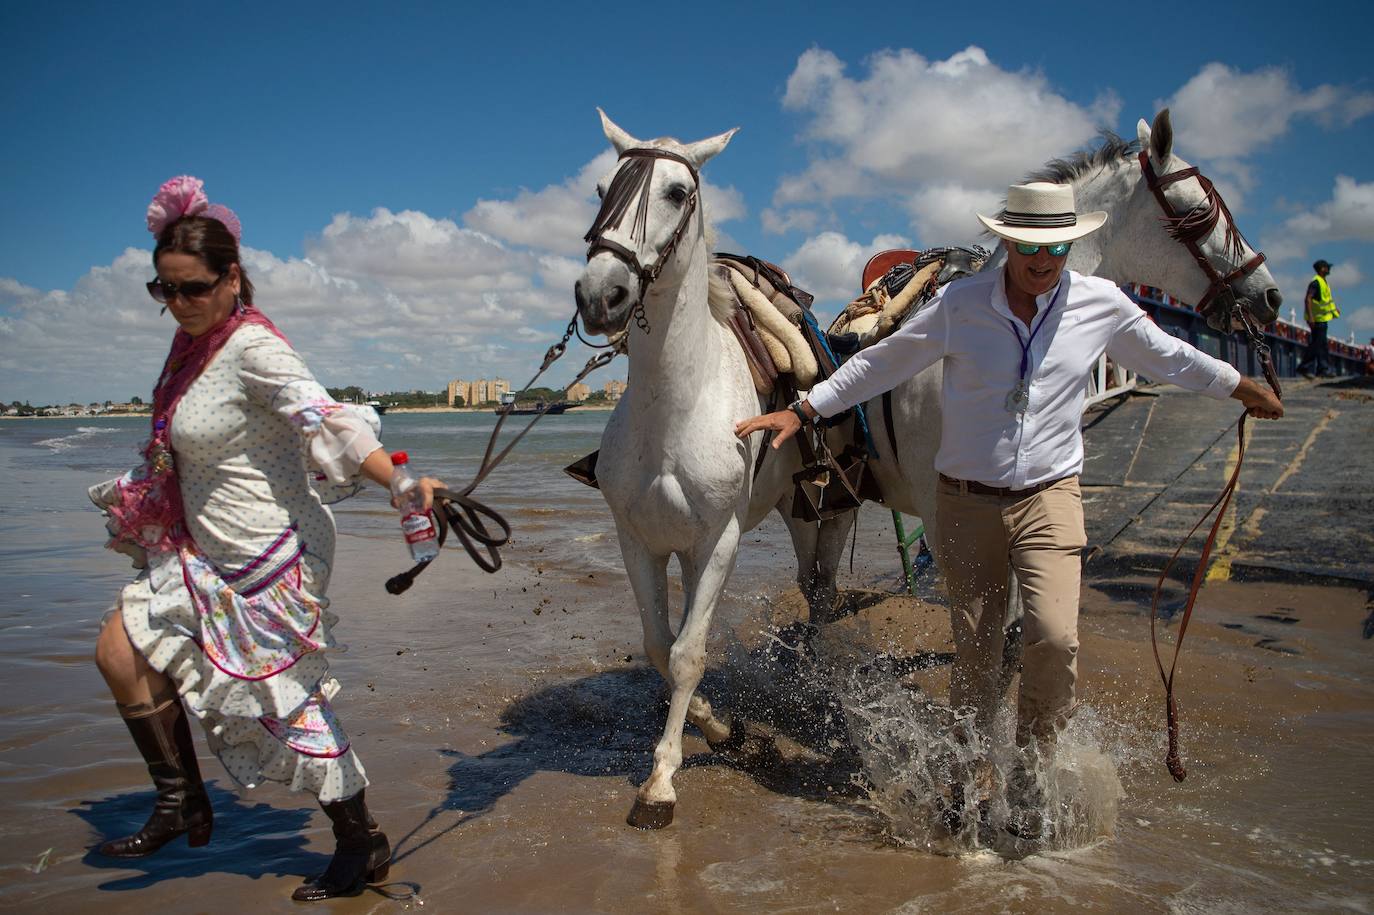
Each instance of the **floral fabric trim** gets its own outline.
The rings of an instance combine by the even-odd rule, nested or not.
[[[258,720],[277,739],[299,753],[316,758],[334,758],[342,755],[349,750],[349,743],[327,699],[317,692],[286,721],[267,715]]]
[[[185,586],[191,595],[200,623],[199,642],[207,658],[221,671],[240,680],[263,680],[293,666],[302,655],[323,647],[313,638],[320,623],[321,603],[301,587],[300,562],[303,548],[293,528],[286,529],[269,548],[237,572],[224,574],[207,559],[191,549],[181,550],[181,564]]]
[[[324,419],[345,409],[344,405],[329,400],[313,400],[300,404],[290,418],[292,423],[307,436],[317,434]]]

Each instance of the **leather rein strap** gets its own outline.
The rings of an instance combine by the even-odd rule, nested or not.
[[[473,561],[486,572],[493,573],[503,565],[498,548],[508,543],[512,530],[502,515],[475,498],[472,493],[483,480],[502,463],[516,445],[545,414],[551,404],[546,404],[500,451],[493,455],[502,426],[511,413],[506,411],[501,412],[489,438],[479,469],[470,483],[459,492],[441,488],[434,491],[434,514],[440,547],[445,544],[450,528]],[[526,390],[556,361],[565,353],[567,344],[577,331],[577,315],[573,316],[560,342],[547,350],[540,368],[521,391]],[[406,591],[433,560],[419,564],[387,581],[385,587],[389,593],[398,595]],[[564,391],[573,387],[594,371],[608,364],[617,354],[614,349],[592,357]]]
[[[1180,716],[1174,693],[1174,684],[1181,647],[1221,524],[1238,484],[1246,445],[1245,428],[1249,409],[1241,413],[1238,425],[1238,446],[1236,464],[1222,492],[1184,538],[1162,570],[1153,595],[1150,616],[1152,651],[1166,694],[1166,711],[1168,746],[1165,763],[1175,782],[1182,782],[1187,775],[1180,756],[1179,745]],[[1157,635],[1158,603],[1167,577],[1186,544],[1212,513],[1216,513],[1195,569],[1181,620],[1170,667],[1166,674],[1160,654]],[[1281,387],[1267,346],[1258,327],[1243,308],[1234,303],[1232,317],[1240,320],[1255,351],[1265,377],[1277,397],[1282,398]]]

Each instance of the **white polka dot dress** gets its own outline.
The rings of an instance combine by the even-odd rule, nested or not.
[[[334,403],[288,344],[262,326],[246,325],[237,330],[184,395],[172,419],[171,440],[193,549],[149,554],[147,571],[122,591],[118,603],[130,640],[155,668],[169,675],[208,735],[210,747],[238,783],[251,788],[265,779],[315,794],[324,803],[348,798],[367,785],[366,775],[329,705],[340,686],[329,674],[325,651],[335,648],[327,590],[336,541],[333,516],[309,484],[317,469],[339,495],[354,491],[360,462],[379,446],[375,414]]]

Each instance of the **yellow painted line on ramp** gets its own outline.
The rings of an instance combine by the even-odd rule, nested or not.
[[[1205,577],[1206,582],[1230,580],[1232,555],[1228,547],[1235,529],[1236,519],[1236,506],[1234,495],[1226,509],[1217,533],[1214,550],[1214,557]],[[1222,476],[1223,486],[1235,470],[1240,453],[1239,443],[1232,446],[1227,459]],[[1253,432],[1253,426],[1246,426],[1245,444],[1248,448]],[[1237,482],[1237,491],[1241,488]]]
[[[1235,529],[1235,501],[1227,508],[1228,516],[1219,528],[1214,560],[1206,575],[1206,581],[1226,581],[1230,579],[1232,563],[1237,553],[1228,546]],[[1276,492],[1301,466],[1317,438],[1340,413],[1336,410],[1328,410],[1313,428],[1298,451],[1266,494]],[[1257,507],[1245,521],[1242,527],[1244,542],[1252,542],[1261,532],[1261,523],[1266,513],[1265,508]],[[1238,449],[1233,446],[1222,478],[1227,480],[1234,469]],[[1253,432],[1253,426],[1249,426],[1246,433]],[[1247,433],[1246,445],[1251,444]]]

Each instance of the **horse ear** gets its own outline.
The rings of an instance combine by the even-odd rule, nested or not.
[[[641,142],[613,122],[599,106],[597,110],[600,116],[605,136],[615,149],[618,154],[622,154],[628,149],[643,146]]]
[[[1173,139],[1173,131],[1168,108],[1164,108],[1156,116],[1149,134],[1151,156],[1160,164],[1166,163],[1171,155]]]
[[[684,147],[685,156],[698,170],[708,161],[724,149],[739,128],[734,128],[718,135],[689,144]]]

